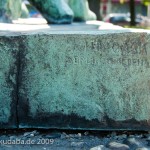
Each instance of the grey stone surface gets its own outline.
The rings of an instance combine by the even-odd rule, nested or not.
[[[149,32],[138,32],[122,30],[123,31],[90,31],[86,32],[79,31],[72,32],[52,31],[48,30],[42,31],[37,31],[17,33],[13,32],[0,32],[0,49],[1,53],[0,57],[1,61],[0,70],[0,111],[2,128],[10,126],[15,128],[16,122],[20,128],[27,127],[49,128],[70,129],[116,129],[149,130],[150,109],[149,107],[150,71],[149,57],[150,55],[150,37]]]
[[[111,149],[107,148],[103,145],[99,145],[99,146],[94,147],[89,150],[109,150]]]
[[[150,110],[149,106],[150,100],[149,101],[150,93],[149,91],[150,87],[149,79],[150,81],[150,66],[149,62],[150,50],[150,40],[149,33],[140,32],[138,33],[122,31],[114,32],[107,31],[101,32],[52,32],[48,33],[43,31],[43,33],[38,32],[32,33],[28,33],[25,35],[26,39],[24,51],[24,58],[21,59],[23,65],[22,70],[21,83],[19,91],[19,117],[20,127],[33,127],[56,128],[64,128],[71,129],[75,128],[82,129],[143,129],[149,129]]]
[[[15,37],[8,36],[8,34],[5,34],[5,36],[1,36],[0,34],[0,61],[1,59],[0,68],[0,129],[5,128],[16,128],[17,126],[16,108],[17,104],[17,80],[16,82],[17,76],[17,70],[18,64],[17,60],[18,56],[18,50],[19,46],[17,42],[15,41],[19,41],[19,39]]]
[[[147,148],[144,147],[140,148],[135,149],[137,150],[149,150],[150,148]]]
[[[143,147],[143,143],[146,144],[141,140],[138,139],[140,138],[131,137],[133,138],[128,138],[123,142],[128,145],[133,149],[135,149],[139,147]],[[146,145],[148,143],[147,141]]]
[[[112,150],[129,150],[130,149],[128,145],[116,142],[110,142],[108,145],[108,147]]]

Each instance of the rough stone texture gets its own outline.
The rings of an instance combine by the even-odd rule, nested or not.
[[[65,23],[71,23],[73,19],[73,13],[69,6],[67,4],[64,0],[54,0],[56,1],[52,0],[29,0],[42,14],[46,20],[50,23],[58,23],[56,24]]]
[[[22,64],[21,77],[19,93],[19,105],[18,110],[20,127],[34,127],[57,128],[64,128],[71,129],[75,128],[82,129],[143,129],[149,129],[150,109],[150,66],[149,62],[150,52],[150,37],[149,33],[138,33],[121,31],[109,32],[111,31],[100,32],[54,32],[50,33],[46,32],[40,33],[34,33],[26,35],[26,39],[23,58],[21,58]]]
[[[68,3],[71,9],[73,10],[74,14],[74,20],[77,21],[83,21],[92,20],[96,20],[96,16],[89,8],[88,1],[86,0],[68,0]]]
[[[5,32],[0,32],[0,61],[1,59],[0,69],[0,128],[16,127],[16,123],[20,128],[27,127],[70,129],[116,129],[149,130],[150,110],[149,106],[150,100],[150,63],[150,33],[146,32],[122,31],[101,31],[89,32],[50,31],[46,31],[17,33]]]
[[[21,16],[21,10],[22,12],[21,7],[22,0],[1,0],[0,3],[0,22],[11,22],[12,19],[16,19]]]
[[[16,83],[17,77],[17,70],[18,64],[17,60],[18,56],[18,47],[19,49],[18,41],[21,41],[18,39],[19,38],[7,36],[5,33],[5,36],[1,36],[0,34],[0,61],[1,59],[0,68],[0,129],[3,128],[16,128],[17,126],[16,105],[17,107],[17,81]]]

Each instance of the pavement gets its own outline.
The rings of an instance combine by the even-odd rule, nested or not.
[[[49,130],[30,130],[23,129],[21,130],[1,130],[0,133],[0,150],[150,150],[150,134],[147,132],[130,132],[122,131],[118,132],[112,131],[113,132],[95,131],[71,131]]]

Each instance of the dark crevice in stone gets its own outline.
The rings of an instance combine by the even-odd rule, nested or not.
[[[16,66],[17,64],[17,68],[16,83],[17,88],[16,93],[17,97],[16,104],[16,114],[17,124],[17,128],[19,128],[19,122],[20,124],[19,117],[20,103],[22,103],[22,101],[20,99],[20,88],[22,80],[22,75],[24,66],[24,62],[23,61],[25,57],[25,55],[24,57],[26,49],[25,42],[25,36],[19,36],[18,40],[19,44],[18,42],[19,45],[18,50],[17,61]],[[25,108],[25,105],[24,106]]]
[[[19,63],[20,63],[18,67],[18,80],[17,78],[18,86],[18,97],[17,110],[18,124],[18,128],[20,128],[20,123],[23,121],[20,121],[24,118],[27,122],[26,123],[28,122],[29,112],[30,112],[29,107],[29,99],[27,97],[26,92],[29,90],[27,90],[25,85],[24,84],[23,80],[25,77],[24,71],[27,64],[27,60],[26,60],[25,56],[28,50],[27,51],[27,47],[26,44],[27,46],[26,36],[24,35],[25,36],[21,36],[19,51],[19,59],[20,59]],[[24,89],[25,93],[20,90]]]
[[[15,51],[14,54],[13,54],[16,61],[14,65],[16,68],[12,68],[10,69],[13,71],[10,71],[10,75],[12,72],[12,76],[15,72],[16,74],[16,83],[14,84],[15,83],[10,83],[13,85],[14,89],[14,91],[12,93],[12,100],[13,98],[11,105],[11,115],[13,115],[12,118],[14,118],[16,123],[15,128],[18,128],[17,109],[16,108],[18,99],[17,96],[18,91],[17,88],[17,75],[18,69],[17,66],[18,62],[17,58],[18,60],[17,56],[19,51],[19,48],[17,49],[18,51]],[[12,42],[13,45],[14,43],[18,44],[17,41],[18,39],[15,37],[12,38],[11,36],[10,39]],[[14,70],[16,69],[16,73]]]
[[[22,47],[22,43],[21,41],[20,43],[21,39],[20,37],[19,44],[19,48],[18,46],[19,49],[17,57],[17,61],[16,66],[17,64],[17,69],[16,82],[17,89],[16,96],[17,94],[16,108],[16,113],[17,125],[17,129],[19,127],[19,123],[18,114],[18,103],[19,97],[18,93],[19,89],[19,81],[20,71],[21,61],[20,54],[21,56],[20,52],[21,54],[20,49]]]
[[[38,112],[34,117],[26,115],[27,116],[21,116],[20,120],[21,118],[20,128],[34,128],[53,129],[58,129],[77,130],[96,130],[103,131],[103,130],[107,131],[120,130],[118,131],[129,130],[137,130],[146,131],[150,130],[148,121],[142,120],[144,121],[138,121],[134,119],[131,119],[123,121],[117,121],[112,119],[107,116],[104,116],[103,121],[100,121],[96,119],[90,120],[88,120],[84,117],[76,116],[78,115],[74,114],[66,115],[59,112],[53,113]],[[143,128],[144,126],[144,130]]]

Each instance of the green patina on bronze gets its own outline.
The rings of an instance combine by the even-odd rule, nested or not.
[[[96,15],[89,9],[89,5],[87,0],[68,0],[68,3],[71,9],[73,10],[74,14],[74,20],[77,21],[83,21],[92,20],[96,20]]]
[[[42,14],[46,20],[50,23],[59,23],[57,24],[64,23],[71,23],[73,19],[73,13],[72,11],[64,0],[54,0],[56,1],[52,0],[29,0]]]
[[[96,15],[89,9],[88,2],[87,0],[29,0],[33,6],[34,6],[40,11],[43,16],[48,22],[49,23],[61,24],[68,23],[72,23],[73,19],[78,21],[95,20],[96,20]],[[29,16],[29,13],[24,3],[22,3],[22,0],[1,0],[0,3],[0,22],[10,22],[15,19],[22,17],[24,18]]]
[[[30,0],[30,1],[43,15],[47,20],[50,23],[70,23],[74,20],[79,21],[96,20],[96,15],[91,11],[90,10],[88,5],[88,1],[86,0],[54,0],[56,1],[50,0],[43,0],[45,1],[39,0]]]

